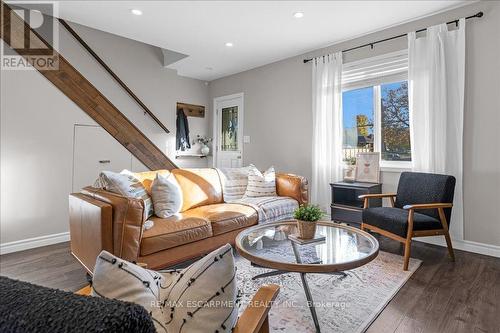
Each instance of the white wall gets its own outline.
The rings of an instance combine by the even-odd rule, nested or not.
[[[274,164],[279,170],[298,173],[311,178],[311,139],[312,135],[311,92],[311,65],[302,63],[303,59],[349,48],[473,14],[480,10],[484,11],[484,18],[467,20],[467,46],[465,102],[464,147],[464,206],[465,222],[464,229],[465,241],[492,245],[495,251],[500,251],[500,218],[497,207],[500,203],[500,152],[497,141],[500,119],[500,2],[480,2],[368,35],[307,54],[291,58],[210,82],[210,98],[241,92],[245,92],[245,135],[251,135],[252,143],[244,145],[244,164],[253,163],[262,169]],[[407,44],[406,37],[376,45],[374,49],[365,48],[344,54],[344,63],[405,48]],[[382,172],[383,191],[395,191],[399,178],[399,172]]]
[[[1,221],[0,228],[2,251],[9,248],[19,248],[18,244],[10,243],[30,238],[68,232],[68,195],[71,191],[73,151],[73,124],[96,124],[90,118],[37,71],[1,71]],[[169,136],[147,116],[143,115],[143,111],[79,44],[61,26],[59,43],[61,53],[143,132],[178,165],[200,167],[208,165],[206,159],[174,160],[176,101],[209,106],[208,88],[203,81],[178,76],[174,71],[161,67],[161,51],[148,45],[78,25],[72,24],[75,29],[171,131]],[[209,117],[201,118],[189,117],[191,136],[210,134]]]

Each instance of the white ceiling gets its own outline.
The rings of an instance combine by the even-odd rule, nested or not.
[[[425,16],[450,8],[466,4],[468,1],[60,1],[59,14],[64,19],[184,54],[190,55],[169,67],[177,70],[180,75],[209,81],[303,53],[364,34],[420,17]],[[144,15],[136,16],[131,14],[130,9],[140,9]],[[304,17],[300,19],[293,18],[293,12],[304,12]],[[225,42],[231,42],[235,45],[231,49],[225,46]]]

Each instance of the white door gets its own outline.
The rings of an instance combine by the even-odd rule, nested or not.
[[[214,141],[215,139],[214,163],[215,167],[232,168],[242,166],[243,156],[243,104],[243,93],[233,95],[220,97],[214,99],[214,108],[215,112],[214,123]]]
[[[92,185],[98,177],[100,172],[104,170],[119,172],[125,169],[132,170],[132,154],[127,150],[102,128],[98,126],[76,125],[74,127],[73,181],[72,190],[77,193],[85,186]]]

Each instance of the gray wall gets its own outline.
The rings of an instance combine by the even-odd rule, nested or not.
[[[1,71],[1,240],[1,244],[35,237],[68,232],[68,195],[72,189],[73,133],[74,124],[96,124],[89,117],[39,73],[33,70],[23,71]],[[61,26],[59,43],[61,53],[81,72],[142,131],[163,151],[172,158],[175,150],[175,109],[177,101],[205,105],[209,105],[208,88],[203,81],[178,76],[173,70],[163,68],[161,64],[161,52],[154,47],[100,31],[73,24],[74,28],[128,85],[172,132],[169,136],[148,117],[144,115],[142,109],[129,97],[85,50]],[[210,134],[211,124],[207,118],[190,118],[191,134]],[[206,166],[206,159],[174,160],[181,166]]]
[[[244,146],[244,164],[253,163],[262,169],[274,164],[279,170],[298,173],[311,178],[311,139],[312,135],[311,92],[311,64],[304,65],[301,59],[337,51],[376,40],[385,38],[474,14],[480,10],[484,11],[485,17],[467,21],[464,145],[464,234],[465,240],[500,246],[500,218],[497,211],[500,200],[500,150],[497,141],[500,119],[500,3],[491,1],[478,3],[398,26],[296,57],[291,58],[210,82],[210,98],[241,92],[245,93],[245,135],[251,135],[251,143]],[[344,58],[344,63],[405,48],[407,44],[406,37],[393,41],[376,45],[373,51],[367,48],[347,53]],[[400,176],[398,170],[382,172],[384,191],[393,191]]]

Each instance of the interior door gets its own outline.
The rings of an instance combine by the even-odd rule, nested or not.
[[[72,191],[77,192],[84,187],[93,184],[101,171],[106,170],[115,172],[119,172],[124,169],[133,170],[132,165],[132,155],[108,133],[102,128],[98,126],[75,125],[74,130],[73,178]]]
[[[216,167],[230,168],[241,167],[243,162],[243,94],[238,94],[216,98],[214,101],[216,113],[214,130],[215,144],[216,149],[214,161]]]

